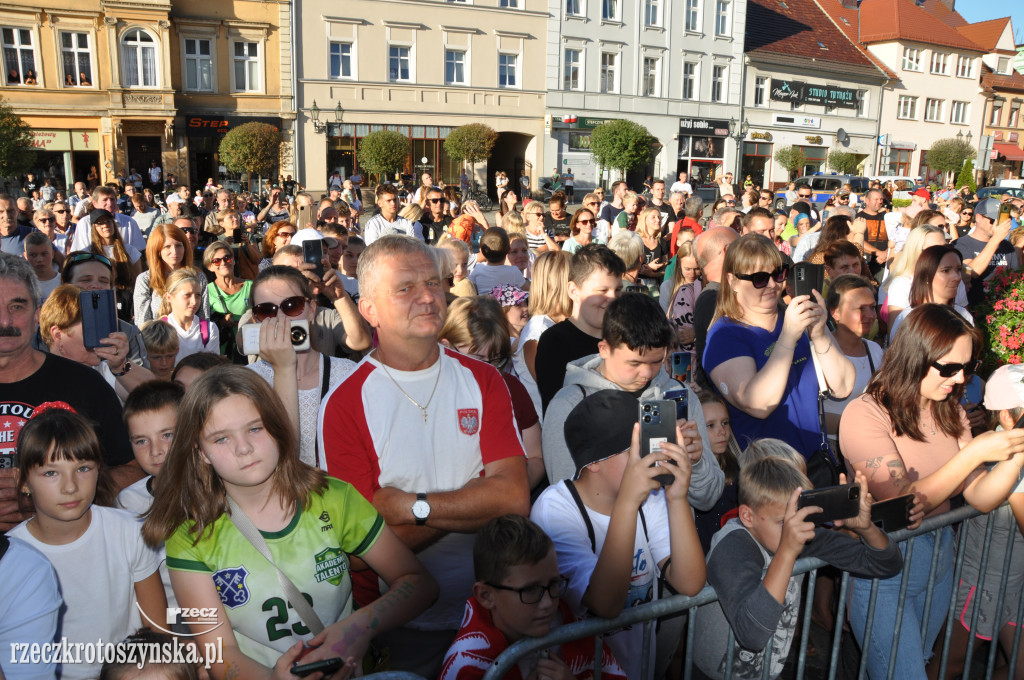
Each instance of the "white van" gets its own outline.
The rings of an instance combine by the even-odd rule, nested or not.
[[[1024,188],[1024,179],[1000,179],[997,183],[997,187]]]

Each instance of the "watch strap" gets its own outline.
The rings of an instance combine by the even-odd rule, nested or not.
[[[422,502],[427,504],[427,494],[423,492],[418,492],[416,495],[416,503]],[[416,525],[419,526],[425,525],[428,517],[419,517],[414,514]],[[429,503],[428,506],[429,509]]]

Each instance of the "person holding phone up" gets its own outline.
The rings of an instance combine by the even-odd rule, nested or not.
[[[965,381],[978,367],[982,342],[980,333],[951,307],[930,302],[912,309],[863,395],[849,403],[840,422],[839,439],[849,473],[864,474],[873,499],[880,501],[915,493],[928,516],[948,511],[950,498],[962,492],[968,503],[983,513],[995,508],[1015,486],[1024,466],[1024,429],[985,433],[973,438],[961,401]],[[886,678],[892,646],[897,645],[893,678],[925,678],[925,650],[931,650],[948,612],[954,581],[953,530],[946,526],[937,537],[931,533],[916,537],[912,557],[906,566],[906,605],[901,605],[901,575],[880,582],[873,625],[868,634],[865,629],[872,584],[869,579],[855,578],[849,606],[854,636],[862,647],[871,635],[867,664],[869,679]],[[894,631],[898,606],[904,611],[899,635]],[[931,563],[937,550],[935,578],[930,578]],[[928,610],[928,620],[920,620]]]

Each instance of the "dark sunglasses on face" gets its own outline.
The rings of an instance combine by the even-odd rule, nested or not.
[[[266,319],[275,317],[279,308],[287,317],[297,317],[301,315],[305,308],[307,301],[304,296],[299,295],[287,298],[283,300],[278,304],[268,302],[257,304],[253,306],[253,317],[255,321],[260,322]]]
[[[798,194],[798,198],[803,199],[807,199],[811,198],[811,194]]]
[[[591,225],[594,223],[593,220],[587,219],[579,219],[581,220],[577,220],[576,224],[579,225]]]
[[[211,263],[214,265],[229,264],[233,262],[233,257],[229,255],[224,255],[226,256],[220,257],[212,258]]]
[[[434,204],[441,203],[443,199],[441,198],[429,198],[428,201],[429,202]]]
[[[280,231],[276,233],[278,237],[286,238],[290,238],[294,236],[295,232],[285,231]]]
[[[197,229],[193,227],[185,227],[181,229],[182,232],[188,235],[193,235],[197,233]]]
[[[937,361],[932,363],[931,366],[936,369],[941,377],[946,378],[950,378],[962,371],[966,377],[975,374],[979,369],[982,363],[980,359],[975,359],[965,363],[942,363]]]
[[[734,274],[736,278],[750,282],[755,289],[764,289],[768,284],[770,278],[777,283],[785,283],[790,265],[784,264],[770,272],[756,272],[749,274]]]

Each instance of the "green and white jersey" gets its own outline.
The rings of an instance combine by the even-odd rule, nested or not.
[[[225,514],[210,526],[196,546],[190,523],[181,525],[166,542],[168,569],[210,574],[216,587],[241,651],[258,662],[272,667],[282,653],[300,639],[310,639],[312,634],[288,602],[279,585],[275,569],[235,527]],[[375,508],[348,483],[328,477],[328,486],[322,495],[313,495],[310,507],[298,512],[288,526],[277,532],[261,532],[277,564],[304,595],[326,627],[344,618],[352,612],[352,594],[348,554],[362,556],[373,546],[384,528],[384,521]]]

